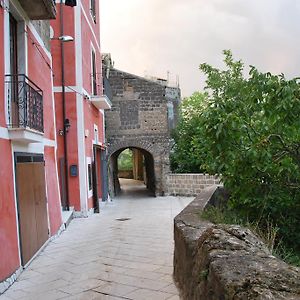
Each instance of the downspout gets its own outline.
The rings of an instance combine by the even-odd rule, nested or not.
[[[64,53],[64,42],[65,41],[61,40],[61,74],[62,96],[62,101],[63,123],[63,127],[64,149],[64,153],[65,185],[66,205],[65,210],[69,210],[69,193],[68,162],[68,153],[67,134],[69,126],[69,124],[66,118],[66,111],[65,78],[65,74]],[[60,0],[60,36],[64,36],[64,30],[63,9],[63,0]]]

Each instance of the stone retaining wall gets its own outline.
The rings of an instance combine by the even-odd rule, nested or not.
[[[167,189],[166,193],[170,195],[196,196],[205,188],[220,183],[219,177],[206,174],[167,174]]]
[[[181,292],[181,298],[185,300],[244,300],[248,299],[289,300],[300,299],[300,269],[286,264],[273,256],[262,242],[250,230],[234,225],[216,225],[200,219],[200,214],[204,207],[212,202],[219,202],[214,200],[220,194],[220,188],[213,186],[202,191],[199,196],[174,219],[174,237],[175,241],[174,264],[174,278]]]

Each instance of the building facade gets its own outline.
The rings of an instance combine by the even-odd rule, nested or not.
[[[116,195],[120,190],[120,185],[118,177],[118,158],[121,152],[129,147],[133,152],[133,178],[144,181],[151,195],[164,195],[167,190],[166,179],[169,172],[169,162],[171,131],[175,126],[177,119],[177,112],[181,97],[178,85],[170,86],[167,80],[155,78],[144,78],[110,67],[109,72],[109,82],[111,87],[112,97],[112,106],[111,110],[106,112],[106,132],[109,145],[108,156],[110,172],[109,170],[110,190],[112,195]]]
[[[58,167],[62,205],[66,210],[73,209],[76,216],[87,216],[91,212],[99,210],[99,200],[106,200],[107,196],[106,168],[105,161],[106,149],[104,131],[104,110],[111,107],[110,102],[103,89],[102,66],[100,43],[99,1],[93,0],[83,0],[81,1],[74,1],[72,6],[63,5],[61,1],[56,1],[57,15],[56,20],[51,21],[51,30],[53,38],[51,42],[51,49],[53,57],[54,83],[55,106],[56,112],[56,126],[59,133],[58,138]],[[57,37],[64,36],[72,37],[73,41],[66,43]]]
[[[50,238],[58,233],[62,225],[62,221],[59,186],[57,171],[57,159],[56,152],[57,146],[53,86],[53,80],[52,59],[50,51],[50,28],[48,20],[56,18],[56,8],[52,0],[35,1],[27,0],[0,0],[0,151],[1,155],[0,162],[0,294],[9,286],[21,271]]]

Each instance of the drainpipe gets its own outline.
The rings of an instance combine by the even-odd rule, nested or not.
[[[69,210],[69,186],[68,165],[68,154],[67,133],[70,125],[68,119],[66,119],[66,105],[65,84],[65,74],[64,53],[64,42],[65,41],[61,40],[61,75],[62,97],[62,101],[63,123],[63,127],[64,149],[64,153],[65,185],[66,205],[65,210]],[[63,9],[63,0],[60,0],[60,36],[64,36],[64,30]]]

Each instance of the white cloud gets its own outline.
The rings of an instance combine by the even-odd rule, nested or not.
[[[242,0],[162,0],[102,0],[101,5],[102,51],[111,52],[117,68],[143,76],[145,72],[150,75],[166,77],[169,70],[173,76],[179,74],[183,95],[187,96],[203,87],[203,78],[198,68],[200,63],[207,62],[216,66],[222,66],[222,49],[231,49],[235,57],[242,60],[247,64],[253,64],[263,71],[283,72],[290,76],[298,76],[300,69],[300,42],[300,6],[297,0],[254,0],[250,1]]]

